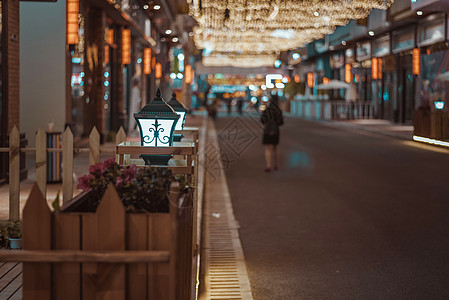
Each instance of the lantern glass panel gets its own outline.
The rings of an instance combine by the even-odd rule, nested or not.
[[[186,112],[176,111],[176,113],[180,115],[180,117],[177,122],[176,125],[175,130],[181,130],[183,129],[185,120]]]
[[[177,120],[163,119],[145,119],[141,118],[143,119],[138,119],[140,132],[141,132],[141,145],[144,146],[165,147],[172,146],[172,129],[174,129],[174,122]]]

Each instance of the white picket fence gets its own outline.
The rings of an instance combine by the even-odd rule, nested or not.
[[[95,164],[99,162],[100,156],[100,152],[110,153],[111,155],[115,154],[115,149],[111,150],[106,150],[100,149],[100,136],[97,129],[94,127],[89,136],[89,148],[74,148],[73,135],[69,127],[65,130],[62,136],[62,148],[47,148],[47,134],[43,129],[39,129],[36,134],[36,148],[30,147],[20,148],[20,135],[17,127],[14,127],[9,134],[9,147],[1,147],[0,152],[9,152],[9,220],[18,220],[20,216],[20,152],[35,152],[36,182],[42,193],[46,196],[47,182],[47,152],[62,152],[62,163],[63,167],[62,178],[63,204],[73,198],[73,186],[74,152],[79,153],[89,153],[89,164]],[[116,135],[116,144],[126,141],[126,134],[121,126]]]

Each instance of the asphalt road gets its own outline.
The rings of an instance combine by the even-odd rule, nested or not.
[[[449,154],[431,151],[410,146],[397,139],[327,126],[320,123],[287,117],[281,132],[281,162],[279,171],[264,174],[263,147],[261,143],[261,130],[257,117],[246,117],[219,117],[216,123],[235,215],[240,225],[240,234],[254,299],[449,299]]]

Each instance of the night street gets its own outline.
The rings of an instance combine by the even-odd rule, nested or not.
[[[321,123],[286,117],[285,124],[281,129],[280,154],[281,160],[278,171],[265,174],[261,127],[258,123],[258,115],[239,117],[219,117],[216,122],[227,178],[245,257],[254,299],[449,299],[449,187],[448,183],[449,151],[428,146],[423,149],[418,144],[380,135],[335,127]]]

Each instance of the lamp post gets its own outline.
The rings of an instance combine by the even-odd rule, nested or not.
[[[172,107],[165,102],[161,96],[159,88],[156,93],[156,98],[142,108],[139,112],[134,114],[137,123],[139,128],[141,141],[141,146],[156,147],[168,147],[173,145],[173,134],[175,129],[175,125],[180,117],[173,109]],[[144,159],[146,165],[167,165],[172,155],[142,155],[139,156]]]
[[[177,123],[176,124],[175,130],[182,130],[184,127],[185,120],[188,110],[185,106],[176,99],[176,95],[174,92],[171,99],[168,103],[180,117]],[[174,134],[174,141],[177,142],[181,141],[181,140],[183,136],[182,134]]]

